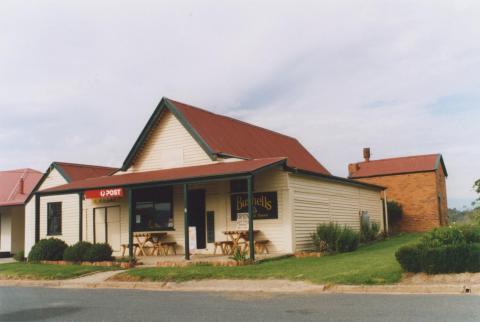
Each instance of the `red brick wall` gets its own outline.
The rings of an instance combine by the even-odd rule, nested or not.
[[[399,229],[407,232],[426,231],[439,226],[447,224],[447,212],[445,177],[442,170],[436,171],[384,176],[357,179],[357,180],[368,183],[376,184],[387,187],[387,199],[399,202],[403,208],[403,217]],[[441,206],[439,206],[439,192],[441,197]]]

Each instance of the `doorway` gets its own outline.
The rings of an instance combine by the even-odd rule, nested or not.
[[[205,190],[201,189],[195,190],[188,190],[188,222],[190,227],[196,227],[196,239],[197,249],[206,249],[206,234],[205,195]]]
[[[94,208],[93,213],[93,239],[94,243],[100,243],[104,242],[109,244],[112,248],[114,252],[120,251],[121,239],[120,211],[120,206],[112,206],[110,207],[106,207]]]

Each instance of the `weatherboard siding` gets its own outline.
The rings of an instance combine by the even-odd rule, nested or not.
[[[295,251],[310,250],[313,246],[310,235],[315,231],[317,225],[321,223],[327,223],[331,221],[359,230],[360,226],[359,211],[368,211],[371,220],[381,224],[383,230],[383,216],[382,203],[379,191],[305,176],[290,174],[289,176],[290,190],[292,194],[293,232],[295,243]]]
[[[137,172],[196,165],[209,164],[213,162],[207,154],[172,113],[167,111],[161,117],[157,125],[152,132],[142,148],[139,152],[133,164],[128,170],[128,172]]]
[[[79,194],[66,194],[64,195],[60,195],[42,196],[40,200],[40,239],[48,238],[52,237],[64,240],[67,244],[71,245],[79,241]],[[51,202],[62,202],[62,227],[60,235],[53,235],[51,236],[47,235],[47,203]]]
[[[35,243],[35,196],[32,196],[29,201],[26,205],[25,210],[25,240],[24,244],[25,250],[25,254],[28,254]],[[64,177],[60,173],[57,169],[53,168],[38,189],[40,191],[49,188],[68,183]],[[41,213],[41,215],[46,217],[46,213]],[[78,202],[77,204],[77,210],[78,208]]]
[[[278,219],[254,220],[254,228],[261,231],[259,238],[270,240],[269,250],[274,253],[286,253],[292,251],[291,224],[291,218],[289,210],[289,193],[286,173],[280,170],[270,170],[255,177],[255,192],[277,191],[278,203]],[[189,190],[201,189],[205,190],[206,212],[214,211],[215,241],[222,241],[227,239],[223,231],[236,228],[236,221],[231,222],[230,201],[230,184],[228,180],[201,184],[189,184]],[[97,203],[91,200],[85,200],[83,210],[83,239],[93,243],[93,209],[99,207],[106,207],[119,206],[121,219],[120,227],[121,243],[128,244],[128,208],[127,197],[114,202]],[[184,236],[183,185],[176,185],[173,190],[174,230],[168,231],[167,239],[177,242],[177,254],[183,254],[185,242]],[[214,243],[207,243],[207,249],[194,251],[191,253],[213,253]],[[119,256],[120,252],[114,252],[114,255]],[[98,243],[103,241],[97,238]]]

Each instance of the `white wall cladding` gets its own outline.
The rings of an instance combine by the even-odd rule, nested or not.
[[[133,164],[127,172],[135,172],[157,170],[161,169],[196,165],[214,163],[210,158],[183,126],[171,112],[167,111],[160,117],[157,125],[150,135]],[[176,156],[176,158],[169,157]]]
[[[67,244],[71,245],[79,241],[79,198],[78,194],[66,194],[64,195],[60,195],[42,196],[40,199],[40,239],[48,238],[52,237],[64,240]],[[51,236],[47,236],[47,203],[52,202],[62,202],[62,230],[61,235]]]
[[[35,196],[33,196],[25,206],[25,235],[24,248],[26,257],[35,243]]]
[[[295,240],[295,250],[299,251],[313,248],[310,235],[315,229],[318,224],[332,221],[358,230],[360,225],[359,214],[360,211],[368,211],[371,220],[381,224],[383,230],[383,212],[380,192],[372,189],[310,177],[293,174],[289,174],[289,179],[291,191],[293,195],[293,215],[294,219],[293,232]]]
[[[28,254],[35,243],[35,198],[33,195],[25,207],[25,239],[24,246],[26,255]],[[56,169],[52,169],[52,170],[39,188],[38,190],[41,190],[68,183],[65,179]],[[46,213],[41,213],[41,215],[46,217]]]

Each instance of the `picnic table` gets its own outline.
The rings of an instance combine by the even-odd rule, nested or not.
[[[154,248],[151,253],[150,255],[153,255],[155,249],[160,249],[160,244],[161,240],[165,238],[168,234],[165,232],[141,232],[139,233],[134,233],[134,237],[136,242],[136,244],[138,244],[139,255],[140,257],[143,253],[143,256],[147,256],[150,254],[147,254],[146,248],[150,248],[149,247],[146,243],[150,243],[152,244]]]
[[[241,239],[245,245],[244,247],[244,251],[247,247],[247,244],[249,239],[249,230],[227,230],[222,232],[233,242],[233,244],[231,249],[231,253],[234,253],[236,249],[240,248],[241,250]],[[253,230],[254,235],[260,232],[259,230]]]

